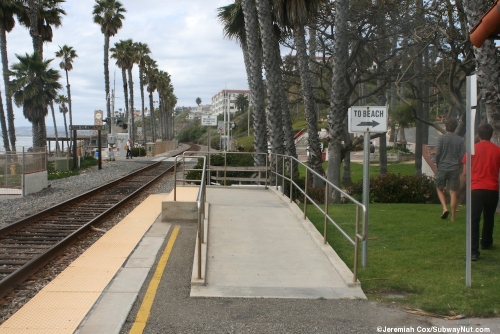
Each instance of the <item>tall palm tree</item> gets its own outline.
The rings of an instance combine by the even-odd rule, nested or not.
[[[254,111],[254,145],[256,153],[267,153],[268,148],[267,141],[267,121],[265,109],[264,92],[264,86],[262,76],[262,67],[261,44],[258,34],[259,30],[257,13],[254,0],[241,0],[241,8],[244,15],[244,35],[239,28],[237,29],[244,55],[247,54],[250,71],[250,83],[251,99]],[[255,156],[255,165],[262,166],[266,165],[266,156],[259,154]]]
[[[14,101],[18,107],[23,107],[23,113],[26,119],[32,123],[33,131],[33,147],[46,147],[46,132],[45,127],[41,128],[44,123],[43,121],[48,112],[48,106],[57,96],[57,91],[63,87],[59,82],[60,76],[59,71],[49,68],[50,60],[40,61],[38,55],[35,51],[32,55],[26,54],[25,56],[17,55],[19,62],[12,65],[8,74],[14,78],[10,83],[13,95]]]
[[[284,28],[292,28],[294,35],[293,34],[296,51],[296,56],[301,80],[302,94],[304,102],[307,125],[308,141],[309,151],[308,162],[309,166],[319,174],[323,176],[321,145],[318,132],[318,119],[311,75],[309,65],[309,57],[307,53],[307,47],[305,35],[305,29],[310,17],[315,14],[315,7],[320,0],[273,0],[273,4],[274,12],[280,24]],[[320,186],[322,183],[318,177],[314,177],[314,186]]]
[[[135,118],[134,97],[133,80],[132,72],[133,68],[135,62],[136,64],[137,54],[133,42],[130,38],[130,42],[127,46],[126,51],[130,61],[129,61],[127,69],[128,77],[129,96],[130,112],[130,122],[129,135],[135,142],[135,128],[134,126]]]
[[[141,113],[143,128],[143,135],[144,145],[146,142],[146,129],[145,125],[144,106],[144,72],[146,64],[145,63],[146,59],[145,57],[151,53],[151,52],[147,44],[139,42],[134,43],[134,47],[136,55],[136,59],[135,60],[138,65],[139,69],[139,78],[141,98]]]
[[[73,63],[74,59],[78,57],[75,50],[70,46],[64,45],[55,53],[56,57],[62,58],[60,63],[59,67],[65,71],[66,76],[68,104],[69,106],[69,121],[70,127],[73,125],[72,120],[72,103],[68,72],[73,69]]]
[[[55,136],[56,140],[56,155],[60,150],[59,146],[58,131],[56,121],[56,119],[54,107],[54,100],[51,100],[49,103],[49,107],[50,105],[53,120]]]
[[[153,94],[156,89],[156,78],[158,74],[158,67],[155,60],[154,60],[148,56],[145,56],[145,71],[144,71],[147,84],[147,90],[149,94],[150,112],[152,142],[156,141],[156,126],[154,103],[153,98]]]
[[[121,40],[113,45],[115,46],[110,49],[111,53],[111,58],[116,59],[116,65],[121,69],[122,73],[122,78],[124,93],[125,113],[125,117],[128,117],[129,113],[129,105],[127,73],[127,69],[129,66],[130,58],[128,52],[128,50],[132,42],[131,40]]]
[[[104,36],[104,65],[105,87],[106,99],[107,117],[111,120],[110,101],[110,92],[109,69],[109,47],[110,37],[114,36],[122,26],[122,21],[125,17],[123,15],[126,11],[120,2],[115,0],[96,0],[93,11],[93,22],[101,26],[101,31]]]
[[[500,147],[500,123],[498,115],[499,111],[500,89],[498,85],[499,77],[498,69],[500,66],[500,58],[494,41],[490,40],[486,40],[480,48],[472,48],[474,49],[479,85],[482,91],[482,95],[485,101],[486,113],[488,121],[494,128],[494,132],[491,141]],[[469,23],[472,27],[477,24],[481,18],[487,11],[491,5],[484,1],[468,1],[466,6]]]
[[[66,138],[69,138],[68,132],[68,128],[66,118],[66,113],[68,113],[68,107],[66,107],[66,102],[67,104],[69,99],[64,95],[58,95],[54,101],[60,105],[59,108],[60,113],[64,114],[63,115],[65,132]]]
[[[2,0],[0,3],[0,49],[2,64],[3,76],[6,100],[7,113],[8,133],[5,123],[5,117],[3,108],[1,108],[0,119],[0,123],[1,123],[4,147],[8,152],[9,148],[16,152],[16,139],[14,121],[14,114],[11,95],[9,89],[9,77],[7,73],[8,69],[7,42],[6,33],[12,31],[15,25],[14,15],[21,16],[24,10],[24,8],[21,2],[13,0]],[[9,140],[10,138],[10,148],[9,145]]]
[[[341,155],[344,121],[347,114],[347,102],[346,98],[348,89],[347,84],[348,35],[347,26],[349,7],[349,0],[337,0],[335,7],[335,13],[336,13],[334,26],[336,35],[332,57],[332,74],[329,134],[329,160],[327,176],[329,181],[339,188],[341,187],[340,175]],[[340,193],[334,191],[334,196],[333,200],[335,203],[340,202]]]
[[[20,16],[20,23],[29,28],[33,43],[33,48],[37,53],[40,60],[43,60],[43,42],[51,42],[53,37],[53,32],[52,27],[60,27],[62,24],[62,16],[67,14],[66,13],[61,6],[66,0],[26,0],[27,7],[26,8],[26,15]]]
[[[157,87],[159,98],[160,108],[160,131],[162,140],[167,140],[167,123],[168,119],[167,116],[169,108],[168,101],[169,103],[169,95],[171,90],[173,90],[171,83],[170,75],[166,72],[161,70],[158,72],[157,83]]]

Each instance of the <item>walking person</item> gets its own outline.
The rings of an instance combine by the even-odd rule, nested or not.
[[[126,159],[133,159],[132,156],[132,143],[130,137],[127,141],[126,147],[127,149],[126,155]]]
[[[478,136],[480,141],[474,145],[474,155],[471,156],[471,261],[477,261],[480,255],[479,244],[481,244],[481,249],[490,249],[493,243],[493,239],[494,217],[499,197],[500,147],[490,142],[494,130],[490,124],[481,124],[478,129]],[[483,213],[483,225],[481,243],[479,239],[480,221]],[[466,157],[461,160],[465,163]]]
[[[464,139],[454,133],[458,125],[457,119],[450,119],[445,120],[445,126],[447,133],[438,138],[436,149],[436,161],[437,171],[435,183],[436,183],[437,194],[443,209],[441,219],[445,219],[449,216],[444,190],[445,186],[449,190],[450,198],[451,220],[454,222],[457,205],[457,192],[460,187],[460,177],[462,166],[461,160],[465,153]]]

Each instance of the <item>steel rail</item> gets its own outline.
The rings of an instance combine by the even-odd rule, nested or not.
[[[173,166],[170,167],[141,186],[131,193],[127,195],[105,211],[85,223],[58,242],[51,246],[42,253],[30,260],[0,281],[0,297],[4,296],[15,288],[16,285],[22,283],[30,276],[44,266],[63,250],[76,241],[77,238],[89,230],[90,226],[103,219],[118,209],[126,202],[130,200],[158,179],[172,170]],[[158,166],[162,163],[158,162],[129,174],[122,178],[105,184],[97,188],[75,197],[56,206],[16,222],[4,228],[0,229],[0,235],[7,235],[31,223],[33,223],[57,211],[86,200],[104,191],[110,190],[110,187],[118,185],[128,181],[125,181]]]

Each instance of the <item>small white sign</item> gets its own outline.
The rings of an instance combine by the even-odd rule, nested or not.
[[[201,118],[201,125],[204,126],[217,126],[217,116],[213,116],[203,115]]]
[[[380,133],[387,132],[387,107],[383,106],[357,106],[349,108],[348,112],[348,116],[349,132],[353,133],[356,132],[361,132]]]
[[[219,121],[218,123],[217,130],[219,134],[223,134],[224,132],[224,121]]]

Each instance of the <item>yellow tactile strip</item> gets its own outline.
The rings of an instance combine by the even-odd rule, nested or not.
[[[97,300],[103,291],[161,212],[161,202],[166,199],[164,194],[151,195],[101,238],[51,282],[23,307],[0,326],[0,334],[14,333],[18,334],[31,333],[73,333]]]
[[[199,190],[199,186],[177,186],[176,193],[176,201],[185,202],[192,202],[196,201],[198,194]],[[173,201],[174,199],[174,193],[173,191],[168,194],[164,200],[165,201]]]

